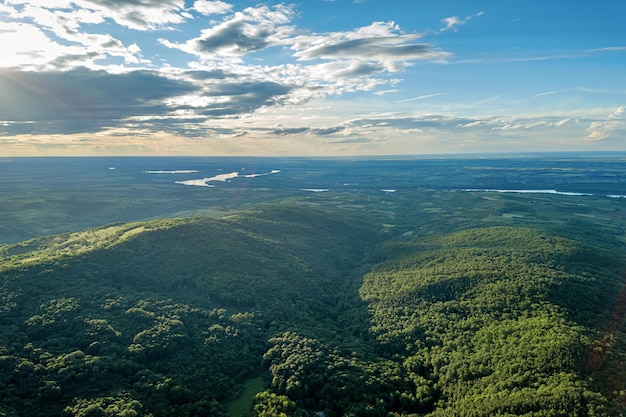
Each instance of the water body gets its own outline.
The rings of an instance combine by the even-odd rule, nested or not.
[[[472,192],[487,192],[510,193],[533,194],[553,194],[557,195],[578,196],[591,196],[594,195],[590,193],[574,192],[566,192],[554,190],[527,190],[523,189],[515,190],[489,189],[464,189],[461,191]]]

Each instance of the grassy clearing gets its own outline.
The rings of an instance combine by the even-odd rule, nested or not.
[[[228,412],[231,417],[240,417],[244,416],[246,417],[251,415],[254,396],[265,388],[266,383],[263,377],[260,376],[248,379],[243,384],[243,391],[240,397],[227,403],[226,405]]]

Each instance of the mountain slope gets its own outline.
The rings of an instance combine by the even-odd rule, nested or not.
[[[611,409],[589,379],[588,363],[594,355],[594,339],[598,337],[597,325],[606,319],[605,307],[615,302],[614,294],[620,286],[623,259],[611,252],[529,229],[514,227],[491,227],[467,230],[449,235],[389,244],[381,253],[389,259],[379,263],[365,278],[360,292],[372,312],[372,330],[383,346],[383,352],[401,363],[408,375],[418,386],[415,402],[416,410],[444,416],[477,415],[608,415]]]
[[[297,325],[299,329],[318,328],[333,332],[331,315],[349,272],[361,258],[363,249],[378,238],[368,225],[338,219],[336,214],[274,206],[217,220],[205,218],[137,223],[30,242],[10,248],[12,252],[26,252],[4,259],[1,269],[2,307],[0,357],[2,401],[0,410],[8,415],[88,415],[95,410],[126,410],[129,415],[217,415],[224,411],[219,402],[231,397],[240,378],[260,372],[260,361],[270,335]]]
[[[253,414],[258,417],[282,415],[301,416],[323,410],[328,417],[408,415],[457,416],[568,416],[621,415],[620,364],[626,358],[623,325],[623,254],[609,245],[558,236],[549,231],[519,226],[486,226],[445,233],[438,222],[431,230],[426,222],[414,234],[394,236],[371,215],[334,208],[316,209],[309,206],[273,205],[220,218],[177,219],[115,225],[66,235],[41,238],[4,247],[0,270],[0,416],[225,416],[227,402],[238,398],[243,381],[265,379],[267,388],[256,396]]]

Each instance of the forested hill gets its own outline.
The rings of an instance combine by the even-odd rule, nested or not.
[[[436,416],[471,416],[520,415],[536,416],[619,415],[600,394],[597,371],[605,365],[606,345],[601,341],[607,338],[616,341],[616,334],[606,334],[607,313],[616,303],[623,284],[623,258],[607,250],[589,247],[578,242],[519,227],[487,227],[467,230],[443,236],[387,244],[380,253],[388,259],[379,263],[366,275],[360,291],[372,314],[372,330],[386,355],[400,362],[417,388],[416,405],[421,412],[433,410]]]
[[[624,400],[622,363],[626,357],[620,306],[624,257],[615,249],[557,236],[534,228],[495,225],[442,233],[427,230],[411,235],[389,233],[389,227],[345,209],[314,209],[307,206],[274,205],[217,219],[193,218],[123,224],[4,246],[0,266],[0,416],[231,416],[302,416],[323,410],[328,417],[408,415],[463,416],[524,415],[528,416],[619,415]],[[248,389],[258,386],[254,404]]]
[[[337,297],[347,289],[346,279],[362,258],[364,249],[378,238],[378,234],[365,224],[337,219],[337,215],[311,210],[277,207],[216,219],[204,218],[135,223],[28,242],[9,247],[1,267],[2,315],[0,319],[0,363],[1,415],[99,415],[93,410],[104,409],[110,415],[144,415],[165,416],[218,415],[225,410],[222,403],[235,395],[242,378],[261,374],[261,359],[271,335],[292,329],[310,337],[316,332],[337,334]]]

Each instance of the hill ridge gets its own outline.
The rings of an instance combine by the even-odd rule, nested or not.
[[[275,204],[217,218],[201,217],[129,223],[28,241],[8,247],[0,261],[0,392],[0,412],[9,415],[74,416],[226,416],[225,404],[238,396],[242,381],[266,378],[266,389],[256,396],[254,416],[299,415],[323,410],[330,417],[346,415],[589,415],[619,415],[620,409],[603,369],[586,370],[585,363],[610,316],[604,307],[614,304],[622,284],[622,254],[536,228],[499,225],[467,228],[447,233],[420,233],[407,236],[381,233],[381,224],[365,212]],[[607,367],[624,356],[617,348],[607,356]],[[615,329],[614,338],[622,347],[621,330]]]

